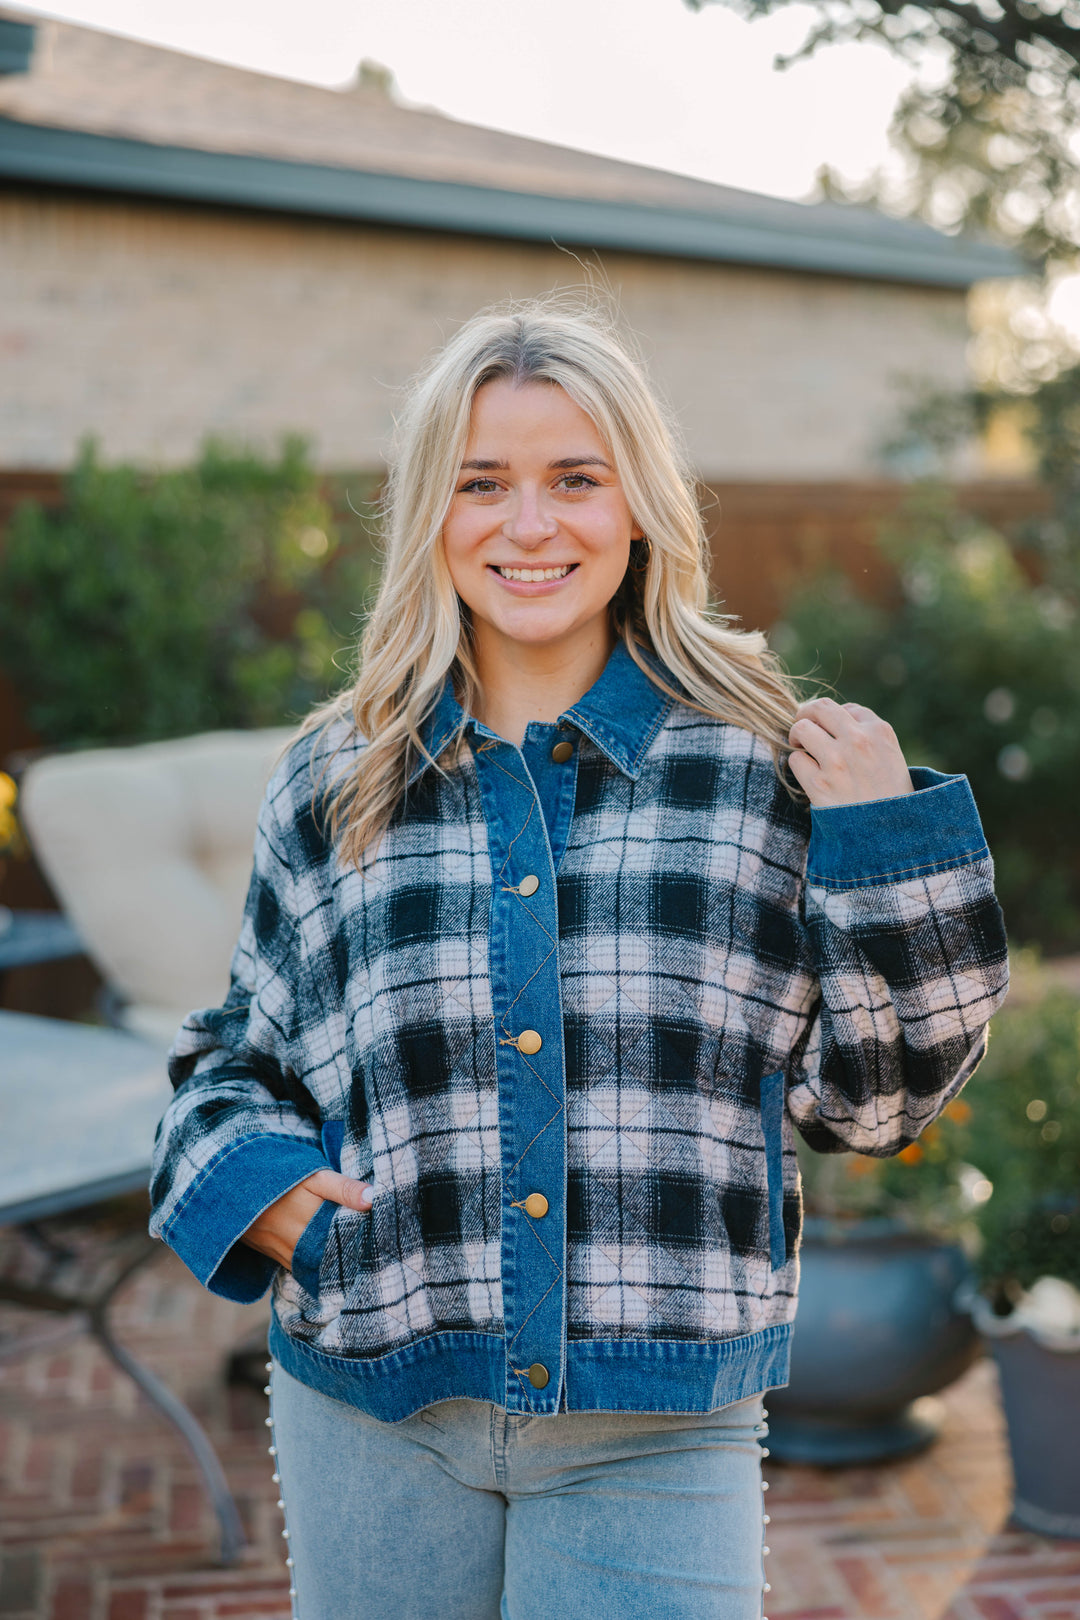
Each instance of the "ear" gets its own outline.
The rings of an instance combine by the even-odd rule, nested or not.
[[[640,524],[634,519],[632,519],[632,526],[630,536],[631,541],[644,539],[644,531]]]

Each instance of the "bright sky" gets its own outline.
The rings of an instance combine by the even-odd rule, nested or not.
[[[748,24],[720,5],[692,14],[681,0],[302,0],[81,0],[45,5],[13,0],[20,7],[278,75],[329,85],[347,82],[363,56],[390,67],[405,98],[471,122],[776,195],[804,198],[811,192],[816,168],[826,161],[851,178],[862,178],[886,157],[888,117],[911,71],[875,44],[841,46],[779,74],[773,58],[798,46],[814,13],[801,4],[765,21]]]

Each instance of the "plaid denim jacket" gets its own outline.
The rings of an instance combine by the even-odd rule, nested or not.
[[[443,1399],[473,1396],[513,1410],[706,1411],[784,1383],[797,1286],[800,1201],[793,1124],[817,1150],[892,1155],[914,1139],[966,1082],[984,1051],[986,1022],[1006,992],[1008,959],[988,852],[966,779],[915,770],[913,796],[806,813],[789,799],[760,740],[665,697],[619,646],[597,684],[552,727],[532,726],[520,750],[471,720],[459,763],[419,769],[369,871],[343,867],[312,814],[313,767],[338,744],[348,760],[363,744],[343,730],[297,743],[270,783],[261,815],[246,914],[225,1005],[189,1016],[170,1055],[175,1096],[158,1131],[151,1226],[214,1292],[249,1301],[275,1282],[271,1351],[295,1377],[389,1421]],[[302,1236],[290,1274],[238,1241],[259,1211],[327,1162],[377,1186],[369,1215],[326,1203]],[[428,723],[428,748],[437,757],[464,720],[448,688]]]

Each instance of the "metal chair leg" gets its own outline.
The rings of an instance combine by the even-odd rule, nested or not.
[[[88,1316],[90,1331],[117,1365],[128,1374],[162,1416],[174,1426],[186,1444],[199,1471],[218,1520],[220,1530],[221,1562],[226,1566],[234,1564],[245,1550],[247,1544],[240,1515],[214,1448],[195,1416],[170,1388],[116,1340],[108,1318],[108,1311],[118,1290],[157,1250],[156,1244],[127,1265],[91,1307]]]
[[[156,1375],[144,1366],[115,1338],[107,1314],[117,1292],[141,1266],[159,1252],[158,1244],[149,1244],[127,1264],[98,1296],[88,1300],[60,1294],[46,1287],[21,1285],[7,1279],[0,1280],[0,1299],[24,1308],[80,1318],[78,1327],[86,1326],[111,1359],[135,1382],[161,1416],[174,1425],[194,1459],[215,1512],[220,1529],[221,1561],[226,1567],[237,1562],[247,1545],[240,1516],[212,1443],[191,1411]],[[9,1347],[11,1356],[30,1350],[40,1343],[40,1335]]]

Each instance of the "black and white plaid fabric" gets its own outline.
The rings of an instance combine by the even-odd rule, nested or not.
[[[252,887],[226,1004],[188,1018],[171,1058],[177,1093],[158,1136],[153,1227],[177,1248],[219,1290],[251,1298],[250,1267],[263,1262],[235,1240],[271,1194],[250,1186],[274,1141],[300,1178],[326,1159],[379,1188],[371,1214],[332,1213],[315,1283],[278,1272],[274,1311],[286,1336],[336,1358],[373,1358],[436,1335],[502,1335],[507,1323],[505,1223],[518,1208],[517,1151],[508,1152],[515,1098],[536,1074],[537,1128],[564,1174],[565,1223],[532,1222],[549,1260],[520,1248],[536,1299],[513,1330],[523,1348],[544,1311],[558,1308],[543,1332],[579,1341],[723,1341],[791,1322],[801,1209],[792,1124],[818,1149],[892,1155],[919,1134],[966,1081],[984,1050],[985,1024],[1006,990],[1005,938],[977,816],[956,810],[967,784],[931,776],[913,798],[865,808],[853,849],[806,873],[811,820],[784,792],[768,751],[754,736],[665,699],[638,674],[627,721],[580,705],[565,718],[575,742],[576,791],[557,879],[557,923],[499,937],[494,980],[492,931],[500,893],[525,910],[507,875],[516,839],[538,835],[521,770],[502,798],[477,733],[445,773],[428,768],[413,785],[370,871],[342,867],[312,816],[312,758],[329,747],[359,748],[342,734],[296,744],[271,785],[260,822]],[[527,1073],[503,1031],[520,1029],[504,1003],[507,981],[516,1000],[551,972],[559,1007],[521,1005],[546,1045]],[[906,805],[899,833],[887,818]]]

